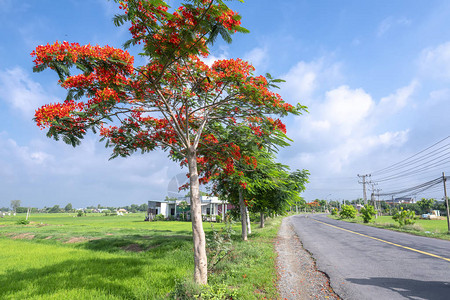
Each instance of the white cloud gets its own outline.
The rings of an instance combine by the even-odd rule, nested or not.
[[[260,67],[266,62],[268,58],[267,49],[258,47],[253,49],[249,52],[244,55],[242,59],[249,62],[256,68]],[[219,53],[211,54],[205,58],[200,59],[210,67],[214,62],[218,60],[229,59],[229,53],[227,47],[221,47],[220,51]]]
[[[211,66],[215,61],[220,60],[228,59],[229,58],[229,54],[226,48],[222,48],[221,51],[221,53],[219,55],[211,54],[209,56],[205,58],[201,57],[201,60],[206,64],[209,66]]]
[[[435,47],[426,48],[422,52],[419,59],[419,68],[423,75],[432,78],[440,78],[448,80],[450,79],[450,42],[446,42]]]
[[[47,102],[49,98],[40,84],[33,81],[23,69],[16,67],[17,68],[0,71],[0,99],[10,104],[14,108],[20,111],[28,118],[32,118],[34,114],[35,109]]]
[[[425,103],[426,107],[433,107],[442,103],[447,104],[450,97],[450,90],[449,88],[445,88],[443,89],[435,90],[430,92],[429,95],[428,99]]]
[[[411,24],[411,20],[408,19],[404,17],[396,18],[390,16],[381,21],[381,22],[378,27],[377,32],[377,36],[380,37],[384,35],[395,26],[398,25],[403,26],[407,26]]]
[[[19,145],[13,138],[8,138],[6,133],[2,133],[0,136],[0,153],[2,158],[0,158],[0,164],[2,167],[4,176],[2,178],[7,180],[8,184],[14,185],[19,183],[20,185],[25,184],[38,178],[44,174],[46,169],[55,163],[54,157],[49,153],[46,152],[41,149],[37,149],[32,146],[25,146]]]
[[[372,155],[381,156],[379,155],[393,147],[399,148],[408,141],[409,131],[407,128],[406,130],[385,132],[381,134],[371,134],[368,132],[343,138],[338,141],[329,141],[325,139],[320,139],[321,147],[317,151],[301,152],[294,157],[290,159],[289,164],[298,167],[309,169],[314,176],[324,177],[343,176],[348,176],[355,175],[366,167],[373,168],[373,162],[366,159]]]
[[[346,132],[351,132],[353,127],[366,118],[374,104],[371,96],[362,89],[351,89],[347,86],[342,86],[338,88],[330,91],[326,93],[324,107],[324,115],[325,119],[330,120],[332,124],[344,127]]]
[[[345,77],[340,74],[340,65],[330,60],[321,59],[313,62],[300,62],[290,70],[288,78],[294,82],[288,92],[291,96],[293,93],[310,95],[308,104],[309,113],[295,118],[295,122],[288,127],[288,134],[295,140],[294,149],[287,151],[283,151],[282,155],[285,163],[292,166],[309,169],[313,175],[310,184],[323,190],[334,187],[326,187],[314,178],[355,176],[359,172],[378,168],[383,166],[381,161],[366,159],[372,155],[379,157],[385,157],[395,149],[399,149],[409,140],[411,124],[407,123],[403,124],[396,121],[403,112],[411,106],[413,97],[420,85],[419,81],[415,80],[380,99],[374,99],[372,95],[362,88],[353,88],[346,84],[334,85]],[[340,189],[337,184],[335,188]]]
[[[0,189],[5,190],[13,197],[29,201],[33,201],[33,193],[49,193],[45,197],[50,201],[57,204],[62,201],[92,204],[91,194],[97,197],[96,203],[110,204],[143,203],[151,198],[157,199],[164,198],[168,191],[168,183],[173,176],[184,171],[175,163],[170,163],[165,152],[155,152],[143,155],[136,154],[126,158],[118,158],[114,160],[108,161],[110,149],[105,149],[103,144],[97,142],[95,138],[87,136],[79,147],[74,148],[61,142],[52,141],[44,136],[24,144],[18,142],[4,133],[0,133],[0,175],[2,179],[0,183]],[[73,195],[69,192],[75,188],[80,189]],[[33,206],[43,206],[34,202]],[[70,199],[75,196],[79,199]]]
[[[330,151],[328,156],[332,158],[330,162],[327,162],[337,174],[343,171],[344,168],[348,169],[349,166],[359,161],[365,157],[369,157],[371,153],[385,149],[394,146],[398,147],[402,145],[407,141],[409,130],[403,130],[405,131],[387,132],[377,135],[373,135],[353,137],[349,138],[335,148]]]
[[[328,144],[332,141],[334,142],[341,141],[342,138],[351,136],[364,127],[364,121],[374,107],[374,102],[370,95],[361,89],[351,89],[347,86],[341,86],[325,93],[323,102],[312,104],[309,109],[310,114],[298,117],[299,123],[299,127],[303,129],[299,133],[300,137],[311,142],[321,140],[321,143]]]
[[[409,129],[405,130],[396,132],[387,132],[378,136],[378,141],[376,141],[376,144],[381,144],[386,146],[397,145],[395,146],[400,146],[404,144],[408,139]]]
[[[393,93],[385,97],[381,98],[377,106],[377,113],[375,117],[379,118],[384,115],[388,114],[391,115],[396,113],[404,108],[411,103],[411,99],[413,95],[416,91],[420,84],[417,80],[413,80],[409,85],[398,89]]]
[[[296,64],[285,74],[280,77],[286,81],[286,83],[282,85],[283,90],[282,93],[286,101],[293,103],[299,102],[305,105],[309,105],[311,103],[315,93],[319,91],[333,86],[337,83],[342,81],[343,77],[341,73],[341,63],[335,62],[329,63],[329,58],[325,57],[320,58],[320,59],[309,62],[301,61]]]
[[[268,57],[267,48],[255,48],[249,52],[245,54],[243,60],[250,62],[253,66],[257,69],[261,67],[266,63],[267,63]]]

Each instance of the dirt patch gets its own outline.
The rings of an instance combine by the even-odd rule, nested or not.
[[[64,242],[65,244],[74,243],[81,243],[87,241],[98,240],[101,238],[94,238],[78,237],[73,237],[68,240]]]
[[[35,236],[34,234],[28,233],[24,233],[14,236],[10,237],[13,239],[26,239],[30,240],[34,238]]]
[[[67,243],[65,244],[69,243],[79,243],[83,242],[88,241],[88,239],[84,237],[73,237],[63,243]]]
[[[54,237],[52,236],[47,236],[47,237],[43,239],[48,240]]]
[[[140,252],[144,251],[140,245],[136,244],[129,244],[129,245],[121,247],[122,250],[133,252]]]
[[[36,222],[32,221],[29,224],[29,226],[43,227],[44,226],[51,226],[51,224],[44,223],[40,222]]]
[[[298,237],[295,233],[291,226],[289,218],[285,218],[282,222],[275,244],[275,248],[278,254],[277,260],[278,282],[278,289],[282,299],[342,299],[335,294],[331,288],[328,277],[323,273],[317,270],[315,262],[311,255],[303,247]]]

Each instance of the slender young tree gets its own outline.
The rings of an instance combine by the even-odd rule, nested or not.
[[[194,249],[194,278],[197,283],[207,284],[207,263],[205,247],[205,237],[202,225],[198,165],[202,160],[217,155],[217,146],[228,144],[215,136],[215,127],[220,126],[238,126],[242,124],[262,127],[285,126],[278,120],[270,122],[266,116],[273,115],[283,116],[292,113],[299,113],[301,106],[295,107],[284,102],[279,95],[269,90],[273,81],[262,76],[253,76],[254,67],[239,59],[216,61],[211,67],[202,62],[199,56],[208,56],[208,46],[219,34],[226,42],[231,42],[231,35],[236,32],[247,32],[240,25],[240,16],[229,8],[220,0],[192,0],[182,4],[178,9],[172,10],[164,1],[156,0],[141,1],[135,0],[117,1],[124,13],[115,17],[114,21],[116,25],[131,23],[129,30],[132,36],[123,46],[140,45],[148,63],[142,66],[134,66],[134,58],[126,51],[107,46],[103,47],[64,42],[38,46],[32,54],[37,72],[50,68],[56,71],[60,78],[59,84],[68,91],[66,99],[62,102],[45,105],[36,111],[35,120],[40,128],[48,128],[47,136],[59,139],[76,146],[89,130],[99,134],[112,149],[111,158],[128,156],[137,151],[144,153],[159,149],[168,152],[170,158],[188,167]],[[229,161],[228,170],[234,172],[232,157],[241,155],[236,147],[224,161]],[[78,71],[74,74],[70,74],[74,67]]]
[[[262,164],[252,176],[251,187],[248,191],[248,198],[251,199],[250,204],[250,210],[256,213],[260,213],[260,227],[264,227],[265,216],[272,214],[284,214],[300,197],[300,193],[305,190],[305,183],[308,181],[309,171],[305,170],[299,170],[289,173],[289,167],[269,160],[265,162],[264,167]]]
[[[10,205],[13,211],[16,212],[17,208],[20,207],[21,203],[21,200],[11,200],[11,204]]]

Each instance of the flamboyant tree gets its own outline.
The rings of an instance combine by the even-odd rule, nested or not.
[[[68,91],[66,100],[46,105],[36,111],[35,120],[40,128],[48,128],[47,136],[59,139],[76,146],[89,130],[99,134],[108,147],[112,147],[112,158],[119,156],[127,157],[137,151],[144,153],[159,149],[168,152],[170,158],[188,167],[195,263],[194,278],[197,283],[207,284],[207,261],[205,247],[205,237],[202,225],[198,167],[203,161],[220,155],[230,174],[235,173],[232,159],[241,156],[239,146],[222,139],[214,130],[219,127],[235,127],[244,126],[269,130],[285,127],[280,121],[271,119],[266,116],[284,116],[290,113],[298,114],[302,107],[295,107],[284,102],[278,94],[270,91],[271,81],[262,76],[253,76],[254,67],[239,59],[220,60],[208,67],[198,56],[208,56],[208,45],[219,35],[227,41],[231,41],[231,34],[246,31],[240,25],[240,16],[229,8],[220,0],[190,0],[172,12],[164,1],[156,0],[139,1],[135,0],[117,1],[125,14],[114,17],[116,25],[131,23],[129,30],[133,37],[123,46],[140,45],[148,63],[142,66],[134,66],[133,57],[126,51],[106,46],[79,45],[75,43],[61,42],[39,46],[33,52],[35,72],[49,68],[55,70],[60,78],[59,84]],[[202,179],[205,183],[209,177],[207,173]],[[218,151],[228,146],[231,151]]]

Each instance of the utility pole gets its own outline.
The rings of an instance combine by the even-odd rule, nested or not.
[[[358,182],[363,184],[363,193],[364,205],[367,205],[367,200],[366,187],[366,183],[370,183],[366,181],[366,177],[370,177],[371,176],[370,174],[360,175],[358,174],[357,176],[361,178],[362,178],[362,182]]]
[[[450,212],[448,199],[447,195],[446,186],[446,179],[444,171],[442,174],[443,178],[444,194],[446,206],[447,217],[448,233],[450,233],[450,219],[449,212]]]
[[[377,218],[379,214],[381,217],[381,206],[379,200],[379,196],[381,189],[377,188],[379,189],[375,189],[375,190],[377,193],[377,201],[374,203],[376,203],[376,207],[375,208],[377,212],[376,217]]]

